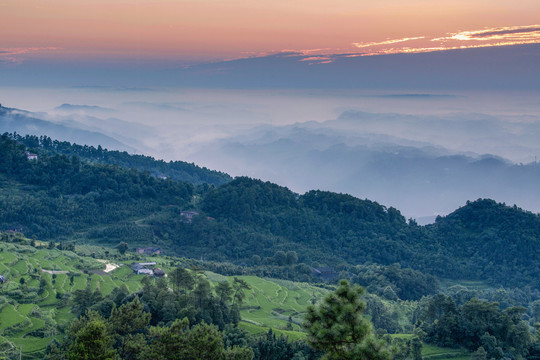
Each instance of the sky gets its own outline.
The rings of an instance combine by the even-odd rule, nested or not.
[[[351,0],[324,1],[320,0],[128,0],[0,0],[0,61],[6,64],[18,64],[26,60],[55,61],[72,61],[90,64],[98,62],[128,64],[185,64],[260,56],[288,51],[317,55],[330,54],[368,55],[385,53],[418,52],[484,46],[536,43],[540,42],[539,6],[536,0],[396,0],[365,1]]]
[[[407,198],[379,192],[366,193],[366,187],[356,183],[358,161],[364,147],[393,152],[399,146],[436,149],[437,154],[455,154],[479,159],[487,153],[514,164],[533,164],[540,155],[540,14],[539,0],[271,0],[0,0],[0,105],[34,112],[30,116],[67,127],[65,140],[71,141],[69,129],[99,132],[138,152],[169,160],[183,160],[230,173],[273,181],[299,192],[318,187],[323,190],[344,191],[403,209],[406,214],[416,217],[447,213],[466,201],[485,196],[539,211],[518,187],[514,193],[471,191],[451,194],[445,198],[428,200],[420,188],[413,198],[426,200],[424,204],[414,204]],[[297,145],[294,155],[279,147],[286,142]],[[319,166],[330,165],[325,182],[319,175]],[[336,157],[325,163],[313,153]],[[331,174],[350,174],[341,181]]]

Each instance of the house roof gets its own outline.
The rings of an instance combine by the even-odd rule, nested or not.
[[[143,268],[138,270],[137,269],[137,274],[148,274],[152,275],[153,273],[153,271],[149,269]]]
[[[144,269],[144,266],[140,264],[132,264],[131,267],[132,270],[137,271],[141,269]]]

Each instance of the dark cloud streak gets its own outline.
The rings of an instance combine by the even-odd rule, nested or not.
[[[475,33],[470,37],[481,37],[479,38],[488,37],[499,35],[503,35],[527,33],[538,32],[540,31],[540,27],[536,26],[534,27],[528,28],[524,28],[505,30],[491,31]]]

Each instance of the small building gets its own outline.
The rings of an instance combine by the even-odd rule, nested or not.
[[[136,271],[137,276],[138,275],[143,274],[151,276],[155,275],[154,274],[153,270],[145,268],[143,268]]]
[[[153,270],[148,267],[152,267],[156,265],[156,262],[138,263],[133,262],[131,265],[131,269],[138,275],[140,274],[144,274],[152,276],[154,275],[154,270]]]
[[[181,217],[183,217],[185,222],[191,223],[194,217],[199,215],[199,213],[194,211],[181,211],[180,214]]]
[[[156,268],[154,271],[154,276],[159,277],[161,277],[165,276],[165,272],[160,268]]]
[[[34,160],[38,160],[38,155],[36,154],[31,153],[27,151],[26,150],[25,154],[27,158],[27,160],[33,161]]]

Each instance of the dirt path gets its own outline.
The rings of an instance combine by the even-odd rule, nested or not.
[[[107,266],[106,267],[105,272],[108,273],[114,270],[119,267],[119,265],[110,263],[105,260],[99,259],[96,260],[103,263]]]
[[[42,269],[42,273],[43,272],[51,274],[66,274],[69,272],[67,271],[60,271],[48,270]]]

